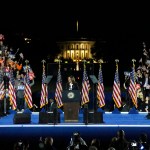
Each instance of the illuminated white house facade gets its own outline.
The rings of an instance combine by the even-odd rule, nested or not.
[[[61,49],[61,54],[59,54],[59,56],[64,58],[65,59],[72,59],[74,61],[80,61],[84,59],[92,59],[91,49],[95,42],[96,41],[92,41],[85,39],[87,38],[78,38],[80,39],[69,40],[57,42],[57,46],[58,44],[60,51]]]

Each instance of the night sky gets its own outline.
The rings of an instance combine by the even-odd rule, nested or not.
[[[131,59],[134,58],[138,60],[140,58],[143,49],[142,44],[144,42],[146,43],[147,49],[149,49],[150,33],[150,26],[149,19],[150,13],[146,3],[133,4],[129,3],[111,3],[107,3],[103,4],[102,2],[95,3],[90,2],[86,2],[82,3],[77,1],[70,1],[70,3],[58,2],[53,2],[45,3],[43,2],[29,3],[26,1],[25,3],[21,2],[21,3],[5,5],[2,7],[1,12],[5,12],[1,14],[0,32],[6,36],[6,41],[12,46],[16,48],[19,47],[21,52],[22,50],[25,55],[26,59],[29,59],[36,71],[39,66],[37,66],[41,64],[41,60],[46,58],[47,55],[53,51],[54,51],[53,46],[56,41],[68,37],[73,37],[76,33],[76,22],[78,19],[79,25],[79,32],[82,37],[87,37],[95,39],[99,39],[105,42],[108,50],[114,59],[119,59],[121,64],[124,68],[122,69],[126,70],[130,67]],[[29,46],[22,43],[22,38],[27,35],[32,38],[32,42]]]

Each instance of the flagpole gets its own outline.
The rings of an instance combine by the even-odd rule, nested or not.
[[[98,84],[99,83],[95,84],[97,86],[94,86],[94,83],[93,86],[93,95],[96,95],[96,97],[93,96],[94,106],[94,113],[97,112],[98,105],[99,103],[97,97],[97,92]],[[102,67],[102,65],[101,65],[103,61],[104,60],[100,59],[98,61],[100,70]],[[96,100],[95,101],[95,99],[96,99]]]
[[[134,70],[135,68],[135,64],[136,60],[134,59],[132,59],[133,65]]]
[[[86,70],[86,64],[85,66],[86,60],[83,60],[83,70],[84,68],[83,72],[87,71]],[[83,105],[85,109],[86,107],[88,110],[88,104],[85,104]],[[83,94],[83,93],[82,92],[82,94]]]
[[[1,87],[0,91],[1,89],[3,93],[0,95],[0,98],[3,98],[4,102],[4,109],[2,113],[5,115],[6,115],[6,90],[4,82],[4,77],[3,80],[0,85]],[[0,73],[2,78],[2,65],[0,68]],[[2,83],[3,83],[3,84],[2,85]]]
[[[103,60],[101,59],[98,60],[99,66],[100,71],[102,68],[102,66]],[[97,105],[99,105],[98,98],[97,99],[95,106],[95,110],[94,108],[95,112],[96,112]],[[98,87],[98,83],[96,89],[96,91]],[[97,98],[97,94],[96,92],[96,96]]]
[[[116,65],[115,80],[114,78],[113,92],[112,97],[114,101],[114,108],[116,109],[121,108],[121,95],[120,84],[118,72],[118,64],[119,60],[117,59],[115,59]]]
[[[98,60],[100,69],[102,69],[102,64],[103,62],[104,64],[103,59],[100,59]]]
[[[6,104],[7,106],[6,101],[6,93],[7,89],[5,84],[7,84],[7,81],[6,83],[4,82],[5,83],[4,86],[4,93],[5,91],[4,96],[4,115],[7,115],[7,109],[6,106],[7,108]],[[5,71],[4,69],[5,73],[4,72],[5,76],[5,77],[9,78],[6,76],[6,65],[5,67]],[[8,80],[8,82],[9,82],[9,81]],[[8,87],[9,89],[9,86]]]
[[[28,66],[29,60],[25,60],[26,66],[25,70],[26,74],[27,77],[27,75],[28,71],[27,73],[28,69]],[[25,103],[24,106],[25,104],[25,109],[27,109],[27,103],[25,99]],[[26,79],[25,82],[27,82]]]
[[[4,85],[5,86],[4,91],[5,92],[4,97],[4,115],[7,115],[6,104],[6,86]],[[6,82],[5,84],[7,84]],[[6,74],[5,75],[6,77]]]
[[[136,60],[134,59],[132,59],[133,67],[134,72],[135,70],[135,64]],[[137,94],[136,97],[136,106],[135,106],[137,109]],[[134,84],[135,82],[135,75],[134,77]],[[135,86],[136,86],[136,85],[135,84]]]
[[[62,82],[60,70],[61,66],[60,63],[61,61],[59,57],[57,61],[58,65],[58,69],[57,78],[56,85],[55,96],[55,100],[57,103],[57,107],[59,108],[63,106],[62,99],[62,93],[63,89],[62,86]]]
[[[61,60],[59,58],[58,62],[59,66],[59,70],[61,68],[61,64],[60,66]]]
[[[81,102],[81,106],[83,106],[84,109],[84,122],[86,126],[88,124],[88,113],[90,112],[88,111],[88,105],[87,104],[82,104],[82,102]],[[86,60],[83,60],[83,72],[85,72],[86,69],[86,65],[85,65]],[[82,89],[82,97],[83,97],[83,89]],[[82,85],[82,88],[83,88],[83,85]],[[83,76],[83,78],[85,77]],[[83,81],[82,81],[83,82]],[[82,83],[83,84],[83,83]],[[82,98],[83,99],[83,98]]]
[[[102,67],[103,60],[101,58],[99,61],[98,59],[100,70]]]
[[[9,81],[8,81],[8,89],[6,88],[6,85],[4,85],[5,86],[5,89],[4,90],[5,90],[5,94],[4,94],[4,115],[7,115],[7,97],[6,97],[7,92],[10,92],[6,90],[9,90]],[[5,71],[5,73],[4,73],[6,77],[8,78],[6,74],[6,67],[8,66],[5,64],[4,68],[5,67],[5,70],[4,71]],[[11,65],[9,69],[9,75],[11,70]],[[5,84],[7,84],[6,82]],[[10,79],[9,79],[10,80]]]
[[[117,59],[115,59],[116,65],[116,70],[118,73],[118,66],[119,60]]]
[[[46,60],[45,62],[44,58],[41,62],[43,63],[43,72],[44,72]],[[44,97],[45,109],[47,112],[46,101],[46,95],[44,95]],[[46,84],[45,82],[44,84]],[[45,86],[43,87],[45,88]],[[45,90],[46,89],[44,89],[44,90]]]
[[[103,90],[104,93],[104,89],[103,89],[104,87],[102,88],[102,85],[101,84],[103,84],[103,83],[101,83],[101,79],[100,80],[101,76],[100,76],[100,70],[102,74],[102,63],[105,63],[103,62],[103,59],[99,59],[98,62],[99,63],[98,84],[97,84],[97,88],[96,89],[97,89],[97,92],[98,92],[98,87],[99,87],[99,89],[101,88],[101,90],[99,90],[99,92]],[[100,100],[99,99],[101,99],[102,102],[103,96],[102,96],[103,94],[101,93],[101,98],[100,98],[100,95],[99,95],[99,99],[98,99],[98,93],[95,94],[97,95],[97,104],[99,108],[101,108],[103,110],[104,109],[104,105],[102,107],[100,106]],[[102,77],[102,80],[103,80],[103,77]],[[102,82],[103,82],[103,81]],[[105,98],[104,99],[105,99]]]
[[[133,67],[134,71],[135,69],[135,64],[136,60],[134,59],[132,59]],[[135,81],[135,76],[134,78],[134,83]]]

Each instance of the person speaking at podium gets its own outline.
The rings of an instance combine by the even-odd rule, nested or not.
[[[81,103],[81,96],[78,84],[75,80],[74,76],[70,75],[72,76],[68,76],[68,82],[66,84],[66,90],[64,90],[62,95],[63,104],[64,118],[65,122],[78,122],[79,111]]]
[[[66,90],[79,90],[79,88],[78,84],[75,79],[75,77],[71,75],[71,76],[68,77],[68,81],[66,85]]]

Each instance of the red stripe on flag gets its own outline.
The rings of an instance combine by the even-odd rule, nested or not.
[[[114,81],[113,89],[113,93],[112,96],[116,106],[118,107],[116,108],[120,108],[122,106],[121,95],[120,84],[118,70],[116,70]]]

